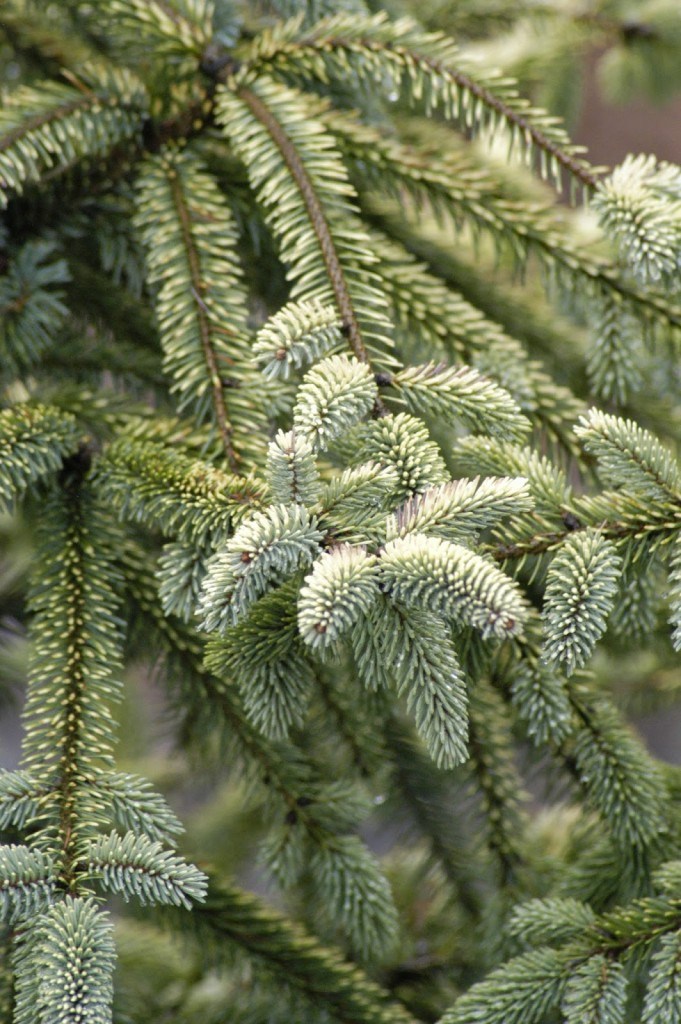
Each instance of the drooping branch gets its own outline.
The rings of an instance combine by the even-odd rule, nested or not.
[[[222,384],[216,353],[213,346],[212,334],[205,302],[202,297],[206,287],[202,277],[200,259],[194,243],[191,218],[178,174],[171,168],[167,170],[171,193],[180,224],[192,285],[192,293],[201,344],[209,376],[213,403],[218,430],[225,452],[230,469],[235,474],[238,470],[238,459],[233,447],[232,440],[233,429],[227,413]]]
[[[238,95],[258,120],[264,125],[280,152],[298,187],[309,216],[310,222],[316,235],[327,272],[349,342],[355,355],[360,362],[368,362],[369,358],[361,333],[353,303],[344,272],[324,210],[306,169],[296,149],[279,123],[259,97],[250,89],[243,87],[238,90]]]

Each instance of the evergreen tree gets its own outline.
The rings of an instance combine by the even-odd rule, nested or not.
[[[628,723],[634,712],[668,705],[681,691],[681,471],[678,464],[681,321],[681,169],[647,155],[629,157],[611,173],[592,166],[555,117],[524,97],[495,61],[550,105],[567,81],[574,110],[575,62],[592,39],[604,48],[609,85],[631,76],[660,96],[678,84],[681,31],[676,0],[646,0],[633,22],[625,2],[510,5],[492,0],[424,5],[422,23],[362,1],[112,0],[4,0],[0,36],[8,60],[0,127],[0,497],[4,516],[0,695],[6,704],[27,660],[21,765],[0,775],[0,1019],[15,1024],[197,1024],[342,1021],[357,1024],[611,1024],[681,1022],[681,769],[654,759]],[[152,673],[169,707],[175,746],[143,759],[128,740],[138,714],[125,693]]]

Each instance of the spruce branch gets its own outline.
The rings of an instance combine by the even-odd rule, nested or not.
[[[411,498],[388,521],[387,540],[418,532],[454,541],[477,537],[483,530],[498,523],[499,519],[529,511],[534,503],[529,491],[528,481],[521,477],[511,478],[494,478],[476,479],[462,479],[431,488]]]
[[[517,1024],[527,1021],[540,1022],[549,1008],[566,1000],[568,1004],[563,1010],[582,1020],[589,1004],[607,999],[610,1005],[601,1008],[606,1014],[612,1010],[615,1020],[622,1020],[623,986],[624,978],[620,971],[621,965],[642,949],[656,942],[660,944],[652,962],[642,1020],[647,1024],[659,1019],[652,1014],[660,1007],[667,1007],[678,1016],[678,962],[679,902],[677,898],[656,896],[634,900],[587,922],[580,934],[575,932],[555,950],[545,946],[516,957],[496,969],[483,981],[473,986],[442,1018],[442,1024],[461,1024],[469,1020],[511,1021]],[[570,926],[576,925],[575,912],[571,905],[569,912]],[[552,909],[562,917],[564,910],[555,904]],[[601,986],[607,989],[612,985],[613,990],[606,995]],[[606,971],[601,970],[602,961],[609,965]],[[516,998],[511,1006],[512,993]]]
[[[315,692],[324,711],[326,720],[330,722],[346,747],[350,756],[352,765],[362,779],[368,779],[380,772],[384,762],[385,750],[376,733],[377,710],[370,700],[362,700],[358,685],[334,685],[332,667],[318,666],[315,675]]]
[[[528,431],[529,424],[509,394],[470,366],[456,368],[431,363],[421,366],[411,366],[393,375],[389,383],[412,411],[460,419],[474,431],[518,439]]]
[[[44,911],[52,904],[56,891],[56,882],[57,866],[53,859],[39,850],[30,850],[24,846],[8,845],[0,847],[0,920],[6,924],[14,924],[20,920],[31,919]]]
[[[328,1008],[334,1019],[360,1024],[415,1024],[414,1019],[402,1005],[395,1001],[357,966],[343,959],[337,950],[319,944],[316,938],[279,912],[265,905],[258,897],[236,888],[213,880],[205,903],[186,920],[172,915],[168,918],[179,928],[193,927],[201,948],[206,950],[208,958],[216,937],[225,938],[243,948],[277,977],[287,981],[315,1004]]]
[[[586,801],[602,818],[612,832],[616,843],[622,851],[631,851],[632,846],[643,851],[656,850],[668,831],[671,793],[659,765],[628,726],[613,702],[595,689],[591,680],[583,673],[576,673],[569,682],[549,670],[540,657],[538,617],[533,615],[526,626],[526,636],[514,641],[514,645],[523,649],[522,674],[511,671],[508,690],[508,668],[499,657],[494,666],[494,680],[529,727],[529,735],[537,732],[550,742],[550,750]]]
[[[296,830],[312,858],[317,848],[325,853],[316,862],[316,886],[324,887],[324,871],[336,864],[348,901],[339,911],[341,923],[349,941],[363,955],[368,955],[372,936],[384,951],[393,940],[396,923],[395,910],[385,878],[379,872],[377,863],[356,837],[343,835],[356,823],[357,807],[344,784],[336,787],[325,781],[318,767],[299,750],[280,741],[276,745],[265,740],[248,721],[242,702],[231,684],[211,673],[202,662],[200,645],[192,632],[180,623],[173,623],[161,613],[155,582],[138,553],[126,560],[126,574],[129,588],[145,617],[149,634],[173,658],[176,672],[185,685],[191,679],[192,687],[186,692],[196,718],[194,725],[203,746],[208,732],[227,727],[240,755],[253,774],[281,799],[285,808],[284,822],[289,832]],[[212,668],[219,669],[224,663],[224,648],[218,643],[213,645],[207,659]]]
[[[658,949],[653,955],[650,975],[641,1018],[642,1024],[652,1024],[659,1019],[675,1024],[681,1021],[681,973],[680,966],[681,954],[680,943],[681,937],[678,931],[666,934],[661,938]]]
[[[362,548],[349,545],[340,545],[325,553],[316,561],[310,574],[305,578],[298,600],[298,626],[301,637],[313,650],[320,651],[331,649],[359,618],[365,616],[379,592],[379,572],[376,558]]]
[[[351,641],[357,671],[367,689],[373,690],[394,684],[398,694],[405,697],[407,709],[414,718],[417,731],[438,768],[451,768],[467,759],[468,718],[467,709],[468,700],[464,673],[447,626],[439,617],[382,597],[374,602],[372,607],[353,630]]]
[[[344,355],[329,356],[315,365],[307,372],[297,393],[297,399],[294,411],[294,429],[311,442],[314,450],[325,450],[332,441],[355,423],[369,414],[375,404],[378,392],[374,378],[366,364]]]
[[[440,108],[448,118],[461,120],[468,130],[478,131],[485,126],[494,130],[501,122],[509,128],[513,145],[530,156],[539,154],[539,172],[559,185],[561,169],[589,191],[596,187],[598,178],[554,118],[536,109],[518,95],[513,82],[498,75],[469,71],[453,42],[442,33],[425,33],[409,18],[391,22],[383,12],[364,18],[341,14],[324,19],[307,29],[296,19],[274,31],[260,36],[248,56],[253,68],[265,67],[295,75],[304,66],[306,74],[321,78],[325,73],[337,76],[345,74],[349,64],[354,73],[368,81],[376,75],[387,75],[412,103],[423,105],[428,113]]]
[[[528,449],[475,437],[461,439],[457,448],[458,461],[464,470],[491,473],[523,473],[535,500],[535,512],[530,516],[520,515],[501,532],[493,532],[489,551],[497,561],[517,560],[521,566],[525,559],[558,549],[572,537],[589,530],[597,530],[603,539],[616,542],[625,566],[644,551],[651,556],[657,547],[673,539],[678,528],[678,470],[672,454],[649,432],[628,421],[592,410],[575,429],[583,447],[598,458],[606,481],[617,486],[628,484],[627,489],[575,496],[567,486],[564,473],[547,459]]]
[[[389,415],[363,425],[357,432],[357,444],[352,461],[362,462],[370,461],[392,468],[398,475],[397,501],[403,500],[430,487],[450,481],[450,474],[439,449],[422,421],[407,413]]]
[[[78,892],[78,851],[81,843],[103,817],[101,798],[86,783],[93,773],[112,768],[115,724],[111,717],[111,704],[121,698],[117,674],[120,669],[120,577],[115,566],[116,534],[82,478],[88,459],[81,454],[63,471],[61,486],[54,491],[44,511],[42,541],[31,594],[33,646],[24,714],[26,733],[23,748],[23,764],[41,785],[55,785],[50,850],[60,861],[60,877],[68,889]],[[97,619],[91,617],[96,607]]]
[[[177,64],[179,58],[193,58],[194,64],[200,59],[212,36],[212,24],[213,4],[207,0],[112,0],[106,13],[115,26],[119,44],[143,49],[145,53],[151,52],[156,60]]]
[[[451,814],[453,774],[437,769],[433,761],[423,750],[421,744],[403,722],[394,715],[387,720],[385,729],[386,745],[392,764],[392,772],[398,786],[400,795],[414,820],[417,831],[427,842],[433,858],[440,866],[466,912],[475,920],[479,919],[482,907],[481,888],[484,881],[482,865],[476,861],[467,837],[463,835],[460,818]]]
[[[43,793],[30,773],[25,771],[18,770],[0,772],[0,829],[5,829],[9,826],[23,828],[27,820],[35,817],[39,804],[39,798]]]
[[[23,934],[14,957],[15,977],[15,1024],[71,1024],[76,1020],[93,1024],[106,1024],[111,1020],[113,997],[113,974],[115,962],[113,926],[108,914],[100,909],[93,900],[67,896],[33,922],[32,926]]]
[[[595,914],[589,906],[572,897],[533,898],[517,905],[512,914],[509,924],[509,931],[525,946],[556,945],[583,933],[595,921]]]
[[[382,649],[381,653],[395,679],[398,693],[405,696],[407,709],[414,717],[415,726],[435,764],[440,768],[452,768],[468,759],[468,700],[464,672],[445,624],[436,616],[394,605],[387,626],[398,630],[397,641],[392,650]]]
[[[201,599],[197,610],[205,630],[223,632],[228,626],[237,622],[258,598],[293,574],[296,570],[312,563],[319,550],[319,545],[323,538],[315,519],[310,517],[302,505],[273,505],[242,523],[227,544],[216,552],[210,562],[203,582]]]
[[[242,379],[251,352],[246,330],[244,311],[246,300],[241,270],[236,253],[236,231],[230,210],[216,183],[191,155],[167,152],[146,162],[139,185],[137,223],[145,249],[151,282],[157,285],[156,311],[164,352],[164,368],[173,380],[172,390],[178,394],[180,412],[191,404],[199,421],[206,417],[214,420],[230,470],[236,473],[242,455],[235,449],[239,441],[250,449],[257,441],[257,437],[239,434],[236,440],[223,377]],[[258,418],[258,407],[253,392],[244,399],[251,417]],[[236,390],[228,390],[231,403],[244,402]]]
[[[298,805],[298,799],[305,796],[305,789],[313,772],[300,756],[267,742],[248,721],[238,693],[206,667],[216,657],[218,669],[229,647],[212,641],[204,662],[203,648],[198,636],[187,625],[164,614],[159,600],[158,584],[148,558],[137,545],[131,545],[124,553],[123,569],[130,598],[134,601],[147,640],[168,660],[168,682],[181,685],[189,705],[185,710],[189,714],[188,736],[195,731],[195,739],[205,740],[205,729],[227,728],[236,741],[239,754],[272,789],[280,795],[288,810],[296,810],[303,822],[307,820],[307,805]],[[217,708],[218,716],[212,713],[206,718],[207,708]]]
[[[402,626],[399,607],[390,602],[386,594],[380,593],[365,615],[361,617],[349,636],[354,662],[359,679],[369,692],[392,686],[394,669],[404,661],[404,652]]]
[[[295,602],[298,586],[297,580],[285,584],[262,597],[252,613],[226,631],[222,637],[211,637],[206,646],[205,667],[219,679],[232,679],[242,695],[244,713],[256,729],[269,739],[280,740],[287,736],[292,725],[302,725],[314,682],[314,673],[297,632]]]
[[[14,980],[10,965],[11,944],[10,935],[11,934],[8,928],[3,928],[0,932],[0,951],[2,955],[2,967],[0,967],[0,1010],[8,1020],[13,1009],[14,1001]]]
[[[127,899],[134,897],[144,905],[150,903],[172,904],[190,909],[194,901],[201,901],[206,895],[206,876],[182,858],[162,848],[160,842],[129,832],[122,836],[112,831],[108,836],[100,836],[83,850],[89,875],[100,878],[104,888],[123,895]]]
[[[566,423],[574,421],[584,408],[583,403],[553,379],[539,363],[530,359],[522,343],[504,331],[501,326],[487,318],[448,283],[429,271],[425,263],[416,259],[405,247],[377,229],[371,232],[374,250],[382,257],[377,269],[391,303],[396,323],[407,336],[418,335],[420,348],[427,342],[432,359],[467,363],[486,375],[508,391],[527,417],[562,438]]]
[[[32,58],[45,65],[47,71],[53,74],[58,73],[61,68],[85,63],[91,55],[91,50],[83,40],[73,32],[69,33],[62,24],[56,23],[54,19],[36,21],[34,8],[23,0],[10,0],[4,5],[2,29],[3,34],[20,55]]]
[[[673,182],[671,165],[658,165],[653,157],[640,155],[636,157],[629,156],[600,185],[594,196],[593,204],[605,229],[617,240],[620,252],[641,282],[671,281],[678,269],[681,258],[681,191],[669,187]]]
[[[342,264],[339,259],[334,241],[324,211],[313,184],[298,153],[281,126],[258,95],[250,89],[241,89],[238,94],[252,113],[264,126],[282,155],[299,191],[319,246],[342,322],[348,335],[348,339],[355,355],[360,362],[368,362],[368,356],[362,337]]]
[[[258,766],[272,790],[278,793],[287,808],[284,821],[289,831],[288,839],[293,840],[293,831],[301,836],[315,898],[315,906],[324,907],[324,894],[329,892],[329,871],[336,879],[334,915],[326,911],[326,926],[331,929],[340,926],[346,940],[357,954],[367,959],[385,955],[394,944],[397,921],[395,909],[389,886],[376,860],[356,836],[344,834],[355,821],[357,810],[344,785],[335,788],[330,784],[318,781],[319,772],[317,767],[295,750],[269,745],[248,725],[239,701],[229,692],[230,688],[214,677],[206,676],[204,691],[235,731],[238,743],[248,761]],[[306,860],[302,860],[290,881],[295,881]],[[287,881],[284,873],[279,871],[280,880]]]
[[[599,697],[583,682],[579,687],[573,685],[570,690],[571,704],[579,719],[579,726],[570,755],[574,758],[580,784],[584,789],[589,801],[608,824],[616,840],[623,849],[654,847],[669,826],[669,796],[659,769],[640,742],[622,720],[612,703]]]
[[[344,470],[322,486],[319,499],[313,510],[319,517],[319,527],[329,536],[339,541],[344,540],[350,543],[361,543],[376,530],[380,532],[384,524],[387,513],[394,506],[396,493],[399,493],[397,472],[393,465],[369,461]]]
[[[634,318],[644,338],[652,347],[663,338],[676,347],[681,326],[681,308],[674,294],[650,286],[642,287],[607,260],[582,248],[575,249],[547,226],[542,231],[523,232],[523,247],[517,242],[513,250],[516,260],[526,251],[536,253],[548,271],[548,278],[573,310],[602,310],[614,301],[620,303],[623,311]],[[522,339],[528,337],[551,356],[550,340],[561,341],[567,353],[574,349],[574,337],[560,328],[552,317],[539,314],[532,304],[502,287],[491,296],[480,286],[476,271],[448,249],[448,237],[431,229],[425,233],[418,205],[392,200],[381,192],[368,193],[360,192],[361,208],[371,224],[400,243],[419,259],[425,259],[428,265],[491,319],[499,321],[511,335]],[[502,232],[498,246],[509,232]],[[405,218],[405,207],[410,216]]]
[[[9,378],[35,366],[53,346],[59,330],[64,324],[68,311],[63,301],[65,291],[57,286],[65,284],[71,279],[65,260],[55,258],[55,243],[47,240],[27,241],[10,259],[7,274],[0,276],[0,353],[2,357],[3,373]]]
[[[681,499],[681,475],[672,453],[668,450],[650,433],[631,421],[592,409],[574,430],[585,450],[597,458],[600,471],[608,485],[616,487],[622,485],[630,487],[636,492],[661,502],[671,502],[677,504]]]
[[[619,598],[611,614],[608,627],[614,637],[621,638],[624,642],[647,643],[657,626],[659,609],[660,581],[658,558],[653,554],[640,575],[637,567],[630,562],[620,579],[619,588]]]
[[[479,983],[461,997],[454,1006],[441,1020],[441,1024],[466,1024],[470,1021],[483,1021],[487,1024],[540,1024],[550,1010],[559,1004],[567,984],[567,955],[551,949],[541,949],[523,954],[499,968],[485,981]]]
[[[630,312],[625,309],[621,301],[604,299],[595,342],[588,355],[587,370],[593,393],[605,400],[612,400],[622,407],[642,384],[641,359],[642,355],[640,327]]]
[[[384,362],[392,347],[386,301],[372,267],[376,261],[352,200],[353,193],[340,157],[317,117],[318,108],[309,97],[259,75],[256,79],[241,72],[229,88],[217,88],[217,119],[248,166],[250,182],[263,206],[265,216],[280,244],[282,258],[289,264],[288,275],[293,283],[291,297],[298,301],[318,301],[335,305],[352,351],[361,364],[380,357]],[[274,177],[265,170],[274,163],[281,167]]]
[[[315,464],[313,447],[306,438],[293,430],[288,432],[279,431],[269,446],[267,467],[270,490],[275,502],[298,503],[313,507],[319,497],[320,487],[319,473]]]
[[[69,84],[46,81],[34,87],[24,86],[10,94],[0,118],[0,208],[5,208],[11,195],[23,192],[27,183],[38,181],[51,171],[63,172],[75,162],[104,155],[120,143],[135,143],[147,113],[147,98],[143,85],[127,70],[91,65],[81,69],[78,77],[69,74]]]
[[[338,111],[330,110],[324,120],[345,151],[363,204],[372,203],[372,196],[389,194],[403,207],[406,191],[418,213],[428,207],[439,221],[448,220],[459,230],[462,222],[469,223],[475,232],[486,231],[523,269],[530,255],[535,255],[549,272],[554,271],[568,293],[580,287],[611,301],[628,299],[632,308],[647,303],[645,292],[632,286],[617,266],[595,253],[577,250],[556,211],[530,194],[525,203],[510,189],[505,189],[497,174],[491,173],[487,164],[453,136],[443,135],[441,148],[445,154],[430,152],[419,138],[416,145],[408,145]],[[427,121],[427,132],[432,134],[433,126]],[[657,301],[665,302],[661,294]]]
[[[310,858],[309,869],[318,903],[320,915],[329,929],[336,929],[340,923],[348,937],[352,951],[362,962],[381,961],[394,949],[397,936],[397,915],[389,883],[381,871],[377,860],[364,846],[356,836],[339,836],[331,843],[317,845]]]
[[[414,533],[388,542],[381,555],[381,570],[385,585],[394,599],[410,606],[420,607],[477,628],[483,636],[509,637],[521,632],[526,615],[525,601],[511,581],[480,556],[458,544]]]
[[[18,498],[22,497],[27,488],[57,470],[61,465],[64,458],[74,455],[80,442],[80,432],[74,417],[58,410],[38,403],[34,405],[25,403],[0,411],[0,507],[4,510],[10,510]]]
[[[485,818],[485,839],[495,862],[502,886],[518,886],[519,870],[526,858],[525,834],[527,825],[525,810],[527,799],[514,759],[509,716],[498,693],[484,678],[478,678],[470,690],[469,715],[469,754],[471,761],[471,777],[478,793]]]
[[[561,1006],[562,1011],[568,1024],[586,1021],[623,1021],[625,1017],[627,998],[627,979],[621,964],[611,962],[601,954],[590,958],[580,965],[566,986]]]
[[[192,283],[189,291],[194,298],[201,345],[212,392],[212,399],[219,432],[231,470],[235,473],[237,465],[237,457],[233,449],[231,437],[233,429],[228,420],[217,358],[210,330],[206,306],[205,291],[197,250],[191,234],[190,214],[176,173],[169,171],[170,191],[178,215]],[[176,371],[176,377],[181,377]]]
[[[569,536],[551,562],[548,570],[543,613],[546,635],[543,656],[551,663],[563,661],[568,675],[586,663],[596,643],[605,630],[608,616],[614,605],[621,566],[621,561],[612,544],[597,533],[586,531]]]
[[[537,653],[524,649],[525,664],[518,664],[514,668],[510,691],[512,704],[523,723],[528,736],[537,746],[553,743],[560,744],[574,731],[575,723],[565,680],[549,666],[541,663]]]
[[[108,445],[96,465],[95,484],[103,499],[112,503],[123,517],[174,536],[188,543],[202,544],[209,540],[214,544],[226,539],[234,525],[252,510],[261,507],[265,490],[254,481],[225,471],[204,460],[154,440],[121,438]],[[161,428],[160,433],[167,436],[167,431]]]
[[[288,378],[292,370],[297,370],[313,362],[333,349],[343,344],[342,324],[334,307],[323,305],[319,300],[286,304],[259,329],[252,355],[261,363],[266,362],[262,371],[266,376]]]
[[[111,802],[112,816],[116,823],[126,832],[145,836],[151,841],[174,845],[178,835],[184,831],[184,827],[162,796],[154,790],[148,780],[132,774],[121,772],[99,774],[96,780],[97,787]]]
[[[530,736],[536,729],[550,742],[551,753],[563,767],[590,806],[603,818],[622,851],[631,851],[632,845],[642,851],[656,849],[668,830],[671,793],[659,765],[628,726],[613,702],[594,688],[593,683],[585,673],[575,673],[569,683],[549,669],[541,658],[538,615],[532,614],[527,624],[525,636],[514,641],[514,646],[522,649],[521,674],[514,671],[499,657],[494,665],[494,680],[529,727]]]
[[[159,595],[165,613],[177,616],[188,624],[193,618],[196,606],[200,598],[201,587],[206,573],[206,563],[215,550],[211,536],[202,543],[193,543],[178,541],[165,544],[158,562],[157,577],[159,584]]]
[[[652,554],[657,547],[672,538],[679,528],[675,512],[661,507],[651,509],[646,498],[629,496],[620,492],[606,492],[601,495],[580,497],[573,500],[572,508],[565,510],[563,523],[561,527],[543,532],[532,530],[526,531],[523,536],[506,543],[502,541],[492,546],[489,555],[499,562],[516,561],[521,565],[529,557],[546,554],[575,532],[591,528],[598,530],[604,538],[622,543],[626,547],[625,554],[627,561],[639,550]]]
[[[114,1018],[211,1022],[229,1018],[415,1024],[415,1017],[451,1024],[622,1024],[629,1019],[680,1021],[681,772],[651,756],[619,710],[645,691],[647,706],[667,704],[679,690],[661,618],[681,645],[681,475],[675,458],[681,169],[649,157],[630,158],[606,180],[571,144],[557,121],[522,98],[511,80],[487,69],[489,26],[514,26],[529,68],[527,82],[569,38],[530,37],[536,26],[567,24],[583,45],[595,26],[616,57],[670,85],[671,0],[657,0],[637,25],[492,0],[463,0],[453,15],[437,0],[418,11],[425,23],[466,25],[463,44],[357,1],[277,0],[249,5],[211,0],[6,1],[7,100],[0,121],[0,353],[3,409],[0,426],[0,704],[28,664],[23,761],[0,777],[0,911],[0,1016],[19,1024],[110,1024]],[[283,893],[286,915],[196,869],[174,850],[182,824],[146,780],[113,763],[121,678],[165,687],[180,757],[152,744],[153,772],[170,771],[177,797],[209,801],[191,815],[187,842],[232,873],[259,843],[259,865]],[[137,897],[193,938],[183,961],[154,928],[126,926],[124,900]],[[583,214],[563,213],[535,176],[560,188],[564,175],[593,200],[603,231],[587,240]],[[112,895],[125,949],[113,1002],[113,929],[91,894]],[[133,715],[125,756],[137,756],[148,733]],[[483,144],[506,141],[516,159],[508,169]],[[590,394],[608,402],[607,411],[585,408]],[[343,956],[371,965],[379,984]]]

